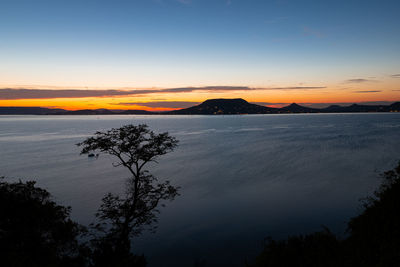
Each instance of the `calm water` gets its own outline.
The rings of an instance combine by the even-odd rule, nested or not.
[[[181,141],[178,149],[160,159],[160,164],[149,167],[157,177],[171,180],[173,184],[181,186],[181,196],[161,211],[158,230],[155,234],[147,233],[134,242],[135,251],[145,253],[151,266],[192,266],[196,260],[204,259],[208,266],[242,266],[245,259],[251,259],[260,251],[263,237],[283,238],[291,234],[320,230],[322,224],[342,235],[348,219],[360,212],[359,199],[372,192],[379,183],[378,173],[393,167],[400,158],[400,114],[386,114],[329,114],[293,115],[213,116],[0,116],[0,174],[12,178],[33,179],[54,194],[59,203],[72,206],[74,219],[84,224],[90,223],[103,195],[108,191],[119,192],[128,173],[122,169],[112,167],[113,158],[101,155],[97,160],[79,156],[79,148],[74,145],[97,131],[129,124],[147,123],[154,131],[167,131]]]

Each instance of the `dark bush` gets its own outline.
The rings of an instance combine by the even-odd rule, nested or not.
[[[262,252],[256,259],[254,267],[269,266],[267,267],[312,266],[318,267],[341,266],[361,266],[366,267],[395,266],[399,266],[400,257],[400,161],[397,167],[382,174],[383,182],[379,189],[372,196],[363,201],[364,211],[359,216],[352,218],[348,224],[348,237],[343,240],[339,240],[331,233],[326,228],[324,231],[311,234],[304,236],[296,236],[290,237],[286,240],[276,241],[269,239]]]
[[[0,249],[2,266],[84,266],[85,258],[85,247],[79,244],[78,239],[79,235],[84,232],[84,228],[70,219],[70,208],[57,205],[52,199],[50,193],[43,189],[36,187],[34,181],[8,183],[1,179],[0,184]]]

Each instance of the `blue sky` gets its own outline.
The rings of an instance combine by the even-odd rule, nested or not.
[[[241,0],[70,0],[0,0],[0,84],[4,87],[17,87],[23,85],[77,88],[85,87],[132,88],[225,85],[260,87],[271,86],[291,86],[305,84],[311,86],[333,85],[337,86],[349,79],[368,79],[372,77],[381,80],[400,72],[400,1],[351,0],[347,1]],[[388,81],[392,86],[397,81]]]

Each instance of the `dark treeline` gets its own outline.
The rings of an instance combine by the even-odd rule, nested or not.
[[[363,200],[364,211],[360,215],[351,219],[348,224],[348,237],[344,239],[339,239],[326,228],[322,231],[306,235],[293,236],[285,240],[276,241],[271,239],[267,239],[264,249],[257,258],[254,265],[248,265],[254,267],[282,267],[286,266],[305,267],[317,267],[356,266],[371,267],[386,266],[399,266],[400,259],[400,161],[397,167],[382,174],[383,182],[379,189],[375,191],[374,195]]]

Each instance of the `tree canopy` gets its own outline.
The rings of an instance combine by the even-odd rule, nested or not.
[[[167,132],[156,134],[152,131],[148,129],[148,125],[141,124],[137,126],[133,125],[128,125],[118,128],[114,128],[105,132],[96,132],[94,136],[88,138],[84,141],[76,145],[82,146],[81,154],[86,154],[97,151],[115,156],[118,160],[115,164],[116,167],[121,165],[129,169],[129,170],[134,177],[138,176],[147,162],[155,162],[158,157],[174,150],[178,144],[178,140],[167,133]]]
[[[114,167],[122,166],[128,170],[131,175],[126,182],[124,196],[109,193],[102,199],[102,203],[96,215],[100,222],[94,227],[105,234],[103,238],[97,240],[99,255],[105,255],[101,252],[105,247],[109,251],[113,251],[113,261],[122,258],[130,258],[131,238],[141,234],[144,229],[154,229],[161,201],[172,200],[178,195],[178,188],[171,185],[169,181],[159,182],[157,178],[144,168],[148,162],[157,162],[159,157],[174,150],[179,141],[166,132],[157,134],[148,129],[147,125],[142,124],[137,126],[133,125],[128,125],[103,132],[96,132],[94,136],[88,138],[77,145],[82,147],[81,154],[95,153],[99,152],[115,156],[116,162],[112,163]],[[106,259],[99,257],[98,262],[104,262]]]

